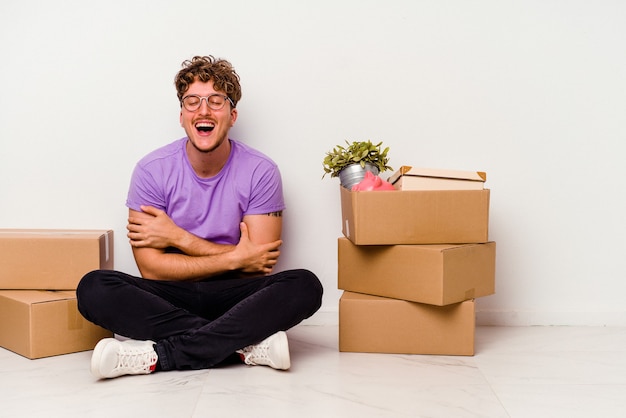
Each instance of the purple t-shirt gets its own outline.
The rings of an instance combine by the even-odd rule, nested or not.
[[[239,242],[240,234],[239,224],[244,215],[264,214],[284,210],[285,206],[283,197],[281,176],[277,165],[265,155],[238,141],[230,140],[231,152],[225,165],[215,177],[203,178],[197,176],[188,159],[185,146],[187,141],[185,137],[150,153],[138,162],[132,175],[126,205],[133,210],[140,211],[140,205],[149,205],[165,211],[178,226],[200,237],[219,244],[235,244]]]

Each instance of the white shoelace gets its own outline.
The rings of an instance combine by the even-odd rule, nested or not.
[[[124,347],[119,354],[118,352],[118,362],[116,368],[130,371],[135,373],[142,372],[149,372],[152,366],[157,363],[158,356],[154,350],[147,350],[144,348]]]
[[[252,345],[238,351],[240,353],[244,355],[244,362],[249,365],[256,365],[258,360],[266,360],[261,364],[266,364],[269,360],[269,344],[260,344],[256,345]]]

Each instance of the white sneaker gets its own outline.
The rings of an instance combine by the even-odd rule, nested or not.
[[[153,347],[154,341],[144,341],[130,340],[120,341],[114,338],[107,338],[98,342],[94,350],[91,361],[91,371],[93,375],[99,378],[112,378],[124,375],[149,374],[155,370],[158,357]]]
[[[276,333],[257,344],[249,346],[237,351],[242,357],[245,363],[249,365],[266,365],[278,370],[286,370],[290,368],[290,357],[287,336],[285,332],[281,331]]]

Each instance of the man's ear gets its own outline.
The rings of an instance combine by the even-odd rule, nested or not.
[[[182,109],[179,116],[179,121],[181,126],[183,126],[183,120]]]
[[[231,111],[231,121],[230,125],[231,127],[234,126],[236,120],[238,115],[238,112],[236,108],[233,108]]]

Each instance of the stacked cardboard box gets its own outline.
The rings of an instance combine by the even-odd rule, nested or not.
[[[386,191],[352,192],[341,187],[342,221],[343,237],[338,239],[338,288],[344,290],[339,307],[339,351],[419,354],[474,355],[475,298],[495,293],[495,242],[488,241],[488,227],[490,190],[484,188],[485,173],[414,169],[403,167],[389,179],[398,190]]]
[[[75,291],[80,279],[92,269],[113,269],[113,230],[58,230],[0,229],[0,346],[32,359],[93,349],[100,339],[112,336],[112,333],[89,322],[78,312]]]

